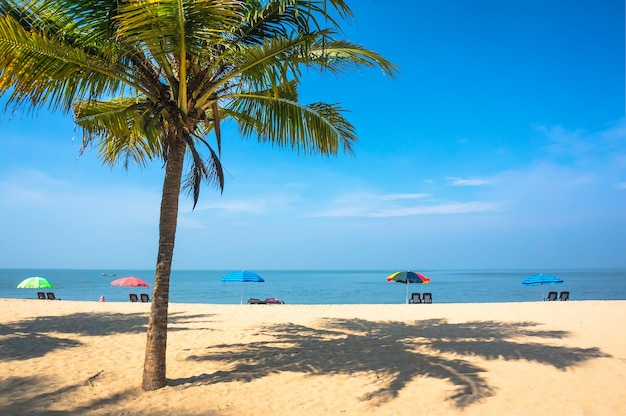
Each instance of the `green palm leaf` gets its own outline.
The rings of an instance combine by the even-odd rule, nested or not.
[[[83,132],[83,151],[94,146],[105,165],[144,165],[151,160],[163,160],[164,172],[159,224],[159,241],[142,387],[148,391],[164,387],[169,285],[181,190],[189,192],[196,206],[203,182],[223,190],[224,172],[220,157],[222,150],[222,123],[230,120],[237,124],[242,136],[306,154],[334,155],[341,151],[351,154],[357,139],[355,130],[338,103],[302,103],[298,94],[302,71],[309,68],[339,75],[361,68],[378,68],[392,77],[398,68],[378,54],[363,47],[337,38],[341,32],[340,21],[353,16],[345,0],[0,0],[0,94],[7,97],[7,108],[34,110],[45,107],[73,113],[76,123]]]
[[[83,150],[94,140],[98,141],[99,154],[105,164],[113,166],[121,161],[127,167],[131,161],[139,165],[145,165],[146,161],[162,153],[162,144],[167,134],[166,125],[160,117],[156,108],[149,101],[136,99],[124,99],[120,98],[104,102],[97,102],[93,101],[80,103],[75,106],[75,122],[84,130]]]

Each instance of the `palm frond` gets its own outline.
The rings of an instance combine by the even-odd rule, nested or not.
[[[237,120],[242,136],[259,136],[259,141],[271,143],[280,147],[290,148],[303,154],[318,153],[325,155],[335,154],[340,150],[352,155],[353,144],[357,141],[354,126],[350,124],[344,116],[344,112],[337,104],[317,103],[302,105],[295,101],[270,94],[240,94],[235,97],[232,104],[228,109],[228,116]]]
[[[356,140],[355,130],[336,103],[300,104],[297,90],[304,69],[311,68],[339,75],[356,69],[376,67],[392,77],[398,68],[375,52],[347,41],[333,39],[341,30],[339,21],[353,16],[345,0],[0,0],[0,94],[9,95],[7,106],[36,108],[44,104],[55,109],[74,110],[78,127],[83,129],[85,146],[96,145],[105,164],[144,164],[152,158],[161,157],[167,165],[170,147],[177,140],[184,140],[192,162],[186,183],[197,202],[200,183],[204,181],[223,187],[223,173],[219,160],[222,150],[222,121],[230,118],[238,123],[242,135],[305,153],[335,154],[339,151],[350,153]],[[215,146],[209,145],[206,136],[215,134]],[[205,146],[209,156],[205,161],[201,155]]]
[[[210,153],[209,157],[205,159],[191,140],[188,143],[188,150],[192,158],[191,167],[183,183],[183,190],[193,195],[193,207],[194,209],[199,199],[200,189],[203,181],[223,191],[224,185],[224,174],[222,165],[219,156],[209,144],[203,138],[197,137],[206,147]]]
[[[206,0],[200,1],[166,0],[154,1],[144,0],[142,1],[124,2],[120,4],[118,14],[115,18],[118,25],[116,35],[125,39],[134,39],[137,43],[145,45],[157,56],[161,54],[177,54],[183,44],[192,56],[196,47],[208,41],[215,44],[219,44],[225,41],[223,35],[225,28],[238,24],[242,19],[242,2],[238,0]]]
[[[319,70],[330,71],[336,74],[341,74],[356,70],[362,67],[379,68],[388,76],[394,77],[398,70],[398,66],[384,58],[379,54],[364,47],[345,40],[336,40],[326,37],[322,38],[318,37],[314,43],[307,45],[305,49],[296,52],[300,55],[293,58],[298,59],[301,64],[309,66],[316,66]]]
[[[237,90],[265,90],[289,83],[294,74],[298,72],[298,66],[302,64],[301,59],[295,56],[294,50],[300,51],[307,43],[311,42],[316,38],[316,34],[297,36],[295,39],[278,37],[264,40],[261,44],[245,45],[239,45],[228,50],[218,57],[220,62],[224,62],[223,67],[228,68],[217,78],[213,79],[211,83],[205,85],[204,89],[197,92],[201,94],[197,100],[198,105],[206,107],[211,98],[217,95],[217,90],[222,92],[218,95],[222,98],[227,98]]]
[[[319,31],[326,27],[330,27],[339,30],[340,26],[333,16],[334,11],[342,20],[353,16],[352,12],[344,0],[327,0],[306,2],[295,0],[279,0],[265,1],[255,0],[248,1],[246,19],[235,34],[239,35],[234,39],[238,43],[260,43],[267,39],[278,37],[288,37],[293,33],[305,34]],[[317,20],[323,18],[323,22]]]
[[[41,103],[45,103],[51,108],[69,112],[73,102],[89,97],[123,94],[127,87],[141,88],[132,81],[132,75],[127,73],[127,68],[86,53],[83,49],[70,46],[39,32],[25,30],[12,17],[0,15],[0,94],[10,93],[9,104],[37,106]]]
[[[160,156],[163,152],[162,143],[166,134],[166,124],[158,110],[149,101],[134,99],[116,99],[104,102],[89,101],[77,104],[74,109],[76,122],[83,130],[83,150],[95,142],[99,149],[99,155],[102,159],[104,164],[112,166],[120,162],[127,168],[131,161],[136,164],[142,166],[148,161]]]

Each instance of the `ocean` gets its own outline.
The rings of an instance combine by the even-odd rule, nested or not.
[[[171,273],[170,290],[170,302],[179,303],[232,304],[246,303],[249,298],[277,298],[289,304],[405,304],[407,289],[405,284],[386,281],[386,277],[395,270],[253,270],[266,280],[261,283],[221,283],[220,278],[231,270],[176,270]],[[590,269],[579,270],[418,270],[432,279],[428,285],[414,284],[408,286],[408,292],[432,292],[433,303],[470,303],[538,301],[547,295],[548,291],[570,291],[570,300],[626,300],[626,269]],[[35,299],[37,290],[33,289],[16,289],[18,283],[28,277],[38,275],[46,278],[55,286],[52,290],[59,299],[81,301],[96,301],[103,295],[107,301],[128,302],[130,293],[147,293],[152,297],[153,270],[72,270],[50,269],[0,269],[0,298]],[[564,280],[564,284],[529,287],[520,284],[523,279],[539,272],[555,275]],[[118,277],[137,276],[151,284],[150,288],[132,288],[111,286],[110,282]]]

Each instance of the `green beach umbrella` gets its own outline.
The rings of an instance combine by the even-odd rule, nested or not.
[[[49,288],[53,288],[53,285],[46,279],[42,277],[37,276],[33,276],[25,279],[17,285],[17,288],[27,288],[34,289]]]

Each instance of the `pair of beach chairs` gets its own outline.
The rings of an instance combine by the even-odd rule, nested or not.
[[[428,292],[424,292],[422,296],[419,292],[415,292],[411,294],[411,298],[409,299],[409,303],[411,304],[432,303],[432,293]]]
[[[53,292],[46,292],[48,293],[41,292],[37,292],[38,299],[41,299],[46,300],[44,299],[53,300],[59,300],[61,299],[57,298]]]
[[[250,298],[247,303],[250,304],[285,304],[285,302],[281,300],[274,298],[267,298],[264,300],[259,299],[255,298]]]
[[[143,293],[140,295],[141,302],[150,302],[149,294]],[[138,302],[139,300],[137,294],[129,294],[130,301],[133,302]]]
[[[547,298],[545,299],[548,301],[557,301],[557,300],[561,301],[565,301],[569,300],[570,292],[568,291],[561,291],[559,295],[558,292],[554,291],[550,291]]]

